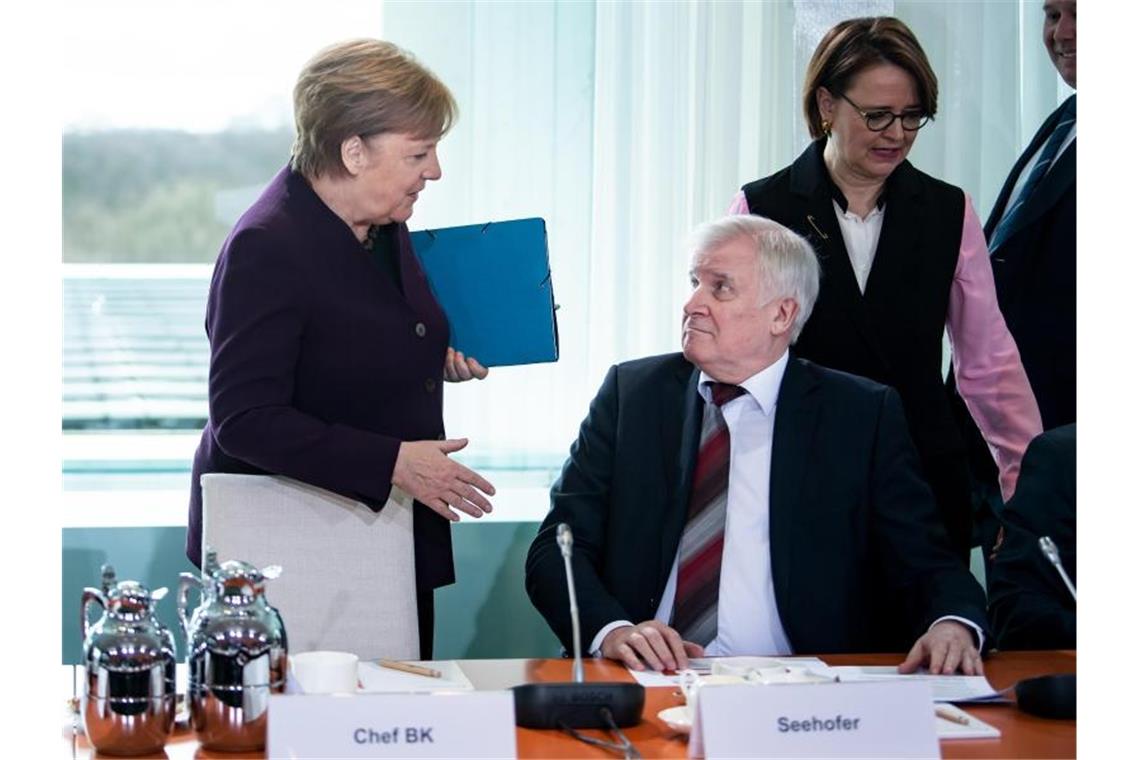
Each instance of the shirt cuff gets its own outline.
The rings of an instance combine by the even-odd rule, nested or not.
[[[984,645],[984,635],[980,627],[971,620],[962,617],[951,615],[938,618],[931,624],[931,628],[940,622],[951,620],[967,626],[974,632],[976,639],[976,646],[979,653],[982,652]]]
[[[617,628],[625,626],[633,626],[633,622],[622,620],[612,622],[601,628],[592,641],[588,653],[592,656],[597,657],[601,657],[601,647],[606,635]]]

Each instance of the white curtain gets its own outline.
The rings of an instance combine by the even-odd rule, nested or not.
[[[922,130],[910,157],[919,169],[966,189],[984,223],[993,205],[1008,171],[1046,116],[1073,92],[1055,72],[1042,41],[1043,12],[1040,3],[993,0],[989,2],[927,2],[923,0],[897,0],[894,13],[912,28],[925,50],[939,80],[939,112],[936,120]]]
[[[594,82],[594,7],[592,3],[517,2],[388,2],[383,5],[382,36],[413,52],[451,88],[460,106],[460,120],[439,146],[443,178],[424,192],[409,226],[415,229],[538,216],[546,219],[554,290],[559,309],[561,359],[555,364],[495,368],[487,381],[448,385],[444,396],[448,435],[470,437],[472,446],[460,457],[478,466],[524,468],[561,463],[595,388],[585,371],[591,310],[589,282]]]
[[[895,14],[913,27],[941,82],[938,118],[921,132],[910,158],[920,169],[965,188],[984,219],[1011,164],[1041,121],[1069,92],[1052,68],[1041,42],[1042,10],[1037,2],[978,2],[777,0],[770,2],[390,2],[384,4],[383,35],[415,52],[455,90],[463,116],[442,146],[444,179],[425,193],[411,226],[443,226],[536,215],[547,218],[563,354],[558,364],[496,370],[486,383],[449,387],[446,413],[450,434],[471,436],[478,452],[516,464],[563,456],[607,368],[617,361],[678,349],[680,307],[688,293],[686,235],[698,223],[722,215],[739,185],[787,166],[808,143],[799,101],[806,62],[823,32],[839,19],[862,15]]]
[[[699,223],[723,214],[740,182],[740,166],[745,163],[768,163],[779,154],[792,155],[794,120],[787,110],[770,107],[792,94],[795,85],[784,61],[791,46],[792,17],[786,3],[680,2],[676,3],[601,3],[597,11],[593,201],[590,283],[590,374],[597,375],[615,361],[679,349],[680,305],[688,294],[686,235]]]

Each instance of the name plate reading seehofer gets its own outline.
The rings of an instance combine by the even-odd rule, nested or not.
[[[274,695],[270,697],[267,736],[267,757],[272,758],[452,758],[456,757],[485,758],[515,757],[516,753],[516,735],[513,694],[508,691],[419,694],[301,695]]]
[[[924,682],[896,682],[712,686],[699,690],[698,711],[689,742],[689,757],[724,758],[940,758],[930,686]]]

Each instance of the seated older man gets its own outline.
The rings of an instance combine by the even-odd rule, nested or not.
[[[733,216],[702,226],[695,235],[690,273],[692,294],[683,308],[682,352],[621,363],[609,371],[552,490],[551,509],[528,553],[525,585],[534,604],[568,649],[572,638],[565,579],[554,528],[563,521],[573,528],[582,637],[593,653],[623,661],[633,669],[686,667],[692,656],[898,651],[914,643],[899,670],[980,674],[986,622],[984,592],[952,552],[920,469],[897,393],[890,388],[793,357],[788,350],[809,315],[819,289],[819,269],[813,250],[802,237],[762,217]]]

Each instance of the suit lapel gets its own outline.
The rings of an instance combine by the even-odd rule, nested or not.
[[[1021,229],[1030,225],[1051,209],[1060,197],[1076,180],[1076,141],[1074,141],[1057,160],[1042,179],[1020,212],[1017,220],[1018,224],[1011,232],[1011,236]]]
[[[837,301],[852,312],[861,311],[861,294],[839,226],[820,154],[823,146],[813,143],[792,165],[790,184],[792,193],[798,203],[800,219],[796,219],[794,228],[801,230],[813,245],[819,257],[822,284],[832,290]]]
[[[422,308],[426,279],[411,241],[410,234],[405,224],[399,224],[397,228],[395,237],[400,266],[400,274],[403,291],[406,300],[413,309],[418,311]]]
[[[700,371],[686,361],[679,363],[675,378],[676,386],[663,395],[660,415],[663,468],[668,482],[674,484],[668,507],[662,522],[660,562],[658,588],[664,588],[678,548],[686,517],[688,500],[701,432],[704,403],[697,390]],[[677,394],[682,394],[682,403],[677,405]]]
[[[989,240],[1000,221],[1011,194],[1012,190],[1029,159],[1039,147],[1048,134],[1043,125],[1031,142],[1019,157],[1010,171],[993,206],[984,227],[984,236]],[[1054,119],[1050,118],[1047,123],[1051,123]]]
[[[791,590],[795,514],[801,507],[800,491],[807,469],[818,416],[818,400],[814,393],[817,383],[808,365],[793,356],[788,362],[777,399],[769,483],[769,531],[772,572],[776,600],[782,620],[803,619],[792,614],[792,607],[797,601]]]
[[[1061,103],[1041,125],[1008,174],[984,227],[984,233],[988,242],[1002,217],[1004,210],[1009,200],[1013,188],[1030,159],[1048,138],[1060,117],[1065,103]]]

